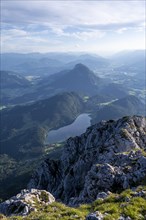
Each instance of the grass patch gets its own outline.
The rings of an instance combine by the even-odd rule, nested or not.
[[[86,216],[90,211],[89,208],[92,206],[87,205],[83,205],[78,208],[72,208],[65,205],[61,203],[55,202],[51,204],[46,206],[44,205],[37,204],[37,208],[38,210],[37,212],[33,212],[28,216],[24,216],[26,217],[19,216],[7,218],[7,219],[12,220],[49,220],[73,220],[75,219],[80,220],[84,220]]]
[[[127,206],[124,207],[124,211],[123,209],[125,215],[130,217],[134,220],[139,220],[139,219],[143,220],[145,219],[146,211],[146,200],[143,198],[139,197],[135,197],[133,198],[132,198]]]
[[[105,215],[104,220],[116,220],[121,216],[127,217],[128,216],[133,220],[142,220],[146,219],[146,202],[145,198],[139,197],[134,197],[134,193],[132,190],[128,189],[119,194],[115,194],[113,193],[103,200],[101,199],[97,200],[91,204],[83,204],[76,208],[69,207],[61,203],[57,202],[55,202],[49,205],[42,205],[38,203],[36,204],[37,212],[33,212],[28,216],[23,217],[19,216],[7,218],[9,220],[76,220],[74,219],[81,220],[85,220],[87,215],[92,212],[98,211]],[[136,191],[138,192],[142,190],[146,190],[146,186],[139,186]]]

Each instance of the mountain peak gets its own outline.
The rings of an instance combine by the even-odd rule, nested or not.
[[[76,64],[74,68],[75,70],[86,71],[90,71],[88,67],[81,63],[77,63],[79,64]]]
[[[52,87],[57,88],[57,89],[59,88],[63,90],[61,91],[73,91],[86,95],[93,95],[97,93],[97,86],[100,80],[99,77],[96,76],[93,71],[92,71],[86,66],[81,63],[77,63],[72,70],[70,70],[67,72],[60,78],[52,83]]]

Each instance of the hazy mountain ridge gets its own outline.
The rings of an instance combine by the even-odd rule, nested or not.
[[[84,55],[80,55],[77,60],[71,62],[66,64],[66,66],[71,68],[79,63],[83,63],[81,64],[88,66],[88,68],[92,69],[93,70],[104,68],[109,66],[110,62],[109,60],[100,56],[96,56],[85,54]]]
[[[47,98],[59,93],[64,92],[76,92],[82,95],[82,96],[87,95],[92,96],[90,95],[96,94],[98,93],[100,88],[105,87],[106,87],[107,81],[105,81],[94,74],[94,72],[89,69],[89,68],[82,64],[78,64],[71,70],[65,70],[55,74],[49,77],[46,77],[33,84],[25,93],[21,95],[21,91],[20,90],[20,95],[14,96],[13,99],[9,98],[10,99],[4,99],[5,102],[8,101],[8,104],[17,104],[35,101],[38,100]],[[5,93],[5,90],[2,91]]]
[[[81,92],[86,94],[90,96],[99,94],[105,96],[110,94],[113,96],[118,96],[115,98],[121,98],[123,92],[123,96],[130,92],[143,99],[144,99],[144,91],[145,87],[144,83],[145,75],[145,50],[137,51],[124,52],[119,54],[115,54],[112,58],[108,59],[103,58],[94,54],[68,53],[50,53],[42,54],[38,53],[26,54],[2,54],[2,63],[5,63],[7,68],[8,68],[12,71],[11,65],[21,65],[24,58],[25,63],[24,68],[30,65],[25,64],[28,62],[35,64],[34,68],[32,72],[26,71],[28,78],[30,77],[32,85],[27,90],[19,88],[17,91],[10,91],[3,88],[2,93],[1,104],[4,105],[17,104],[31,102],[36,101],[41,99],[45,99],[63,91],[79,91],[79,87],[81,87]],[[80,85],[78,85],[78,89],[72,84],[78,84],[82,79],[79,75],[76,79],[70,75],[74,68],[75,72],[75,67],[66,64],[70,62],[74,62],[74,65],[80,63],[91,69],[90,72],[94,70],[94,76],[96,75],[98,79],[100,78],[99,82],[94,85],[94,81],[92,74],[88,75],[88,82],[85,86],[80,82]],[[57,60],[61,63],[66,63],[61,68],[54,70],[53,74],[50,77],[51,71],[51,67],[46,65],[54,65],[53,68],[57,68]],[[109,64],[102,67],[103,68],[98,67],[98,63],[101,59]],[[42,67],[37,66],[36,62],[39,62]],[[23,75],[23,73],[18,71],[19,75]],[[97,66],[97,68],[94,68],[94,62]],[[85,91],[85,87],[87,87],[89,91]],[[91,64],[90,60],[95,61]],[[39,72],[40,67],[43,69]],[[72,83],[70,78],[73,78]],[[38,78],[39,76],[39,80],[35,80]],[[83,82],[86,80],[83,78]],[[59,82],[61,83],[59,86]]]
[[[118,63],[122,65],[132,65],[136,63],[144,61],[143,62],[144,65],[145,57],[146,50],[136,50],[134,51],[124,51],[117,53],[116,54],[112,56],[112,60],[113,60]]]
[[[1,69],[4,70],[18,71],[22,74],[27,75],[33,75],[37,74],[50,75],[62,70],[67,69],[71,69],[77,64],[81,62],[86,65],[90,68],[94,70],[96,66],[96,68],[101,68],[109,65],[109,60],[99,56],[94,56],[89,54],[71,53],[43,53],[45,54],[37,53],[19,54],[15,53],[4,53],[6,54],[1,54]]]
[[[119,53],[114,55],[112,59],[116,66],[118,66],[116,70],[119,71],[125,71],[137,73],[136,77],[144,77],[145,73],[146,65],[145,66],[146,58],[146,50],[138,50],[134,51],[127,51]]]

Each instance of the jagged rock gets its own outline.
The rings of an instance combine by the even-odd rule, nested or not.
[[[97,212],[91,213],[86,217],[86,220],[103,220],[104,219],[104,215],[102,215],[99,211],[95,211]]]
[[[48,192],[44,190],[39,190],[35,189],[27,190],[25,189],[20,191],[22,192],[20,193],[6,201],[0,204],[0,213],[1,213],[7,216],[16,215],[23,215],[23,216],[27,215],[32,211],[37,211],[36,207],[35,206],[36,202],[48,204],[50,204],[55,201],[55,198]]]
[[[116,121],[103,121],[88,128],[85,133],[78,137],[68,139],[66,143],[60,161],[47,159],[35,172],[29,184],[28,188],[33,188],[44,189],[52,193],[56,199],[60,199],[65,203],[71,205],[76,205],[82,203],[94,201],[97,197],[98,193],[111,191],[112,192],[136,186],[143,181],[146,176],[146,118],[138,116],[134,116],[132,117],[125,117]]]
[[[107,192],[99,192],[96,198],[96,200],[101,199],[103,200],[104,199],[109,196],[107,195],[110,195],[110,192],[105,193]]]

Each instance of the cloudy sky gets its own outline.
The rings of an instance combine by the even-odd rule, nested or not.
[[[110,51],[114,52],[119,50],[144,49],[145,45],[145,1],[141,0],[93,0],[95,1],[87,0],[66,0],[62,1],[48,0],[45,1],[41,0],[1,0],[1,25],[2,29],[1,34],[1,52],[39,52],[62,51],[79,51],[102,52]]]

